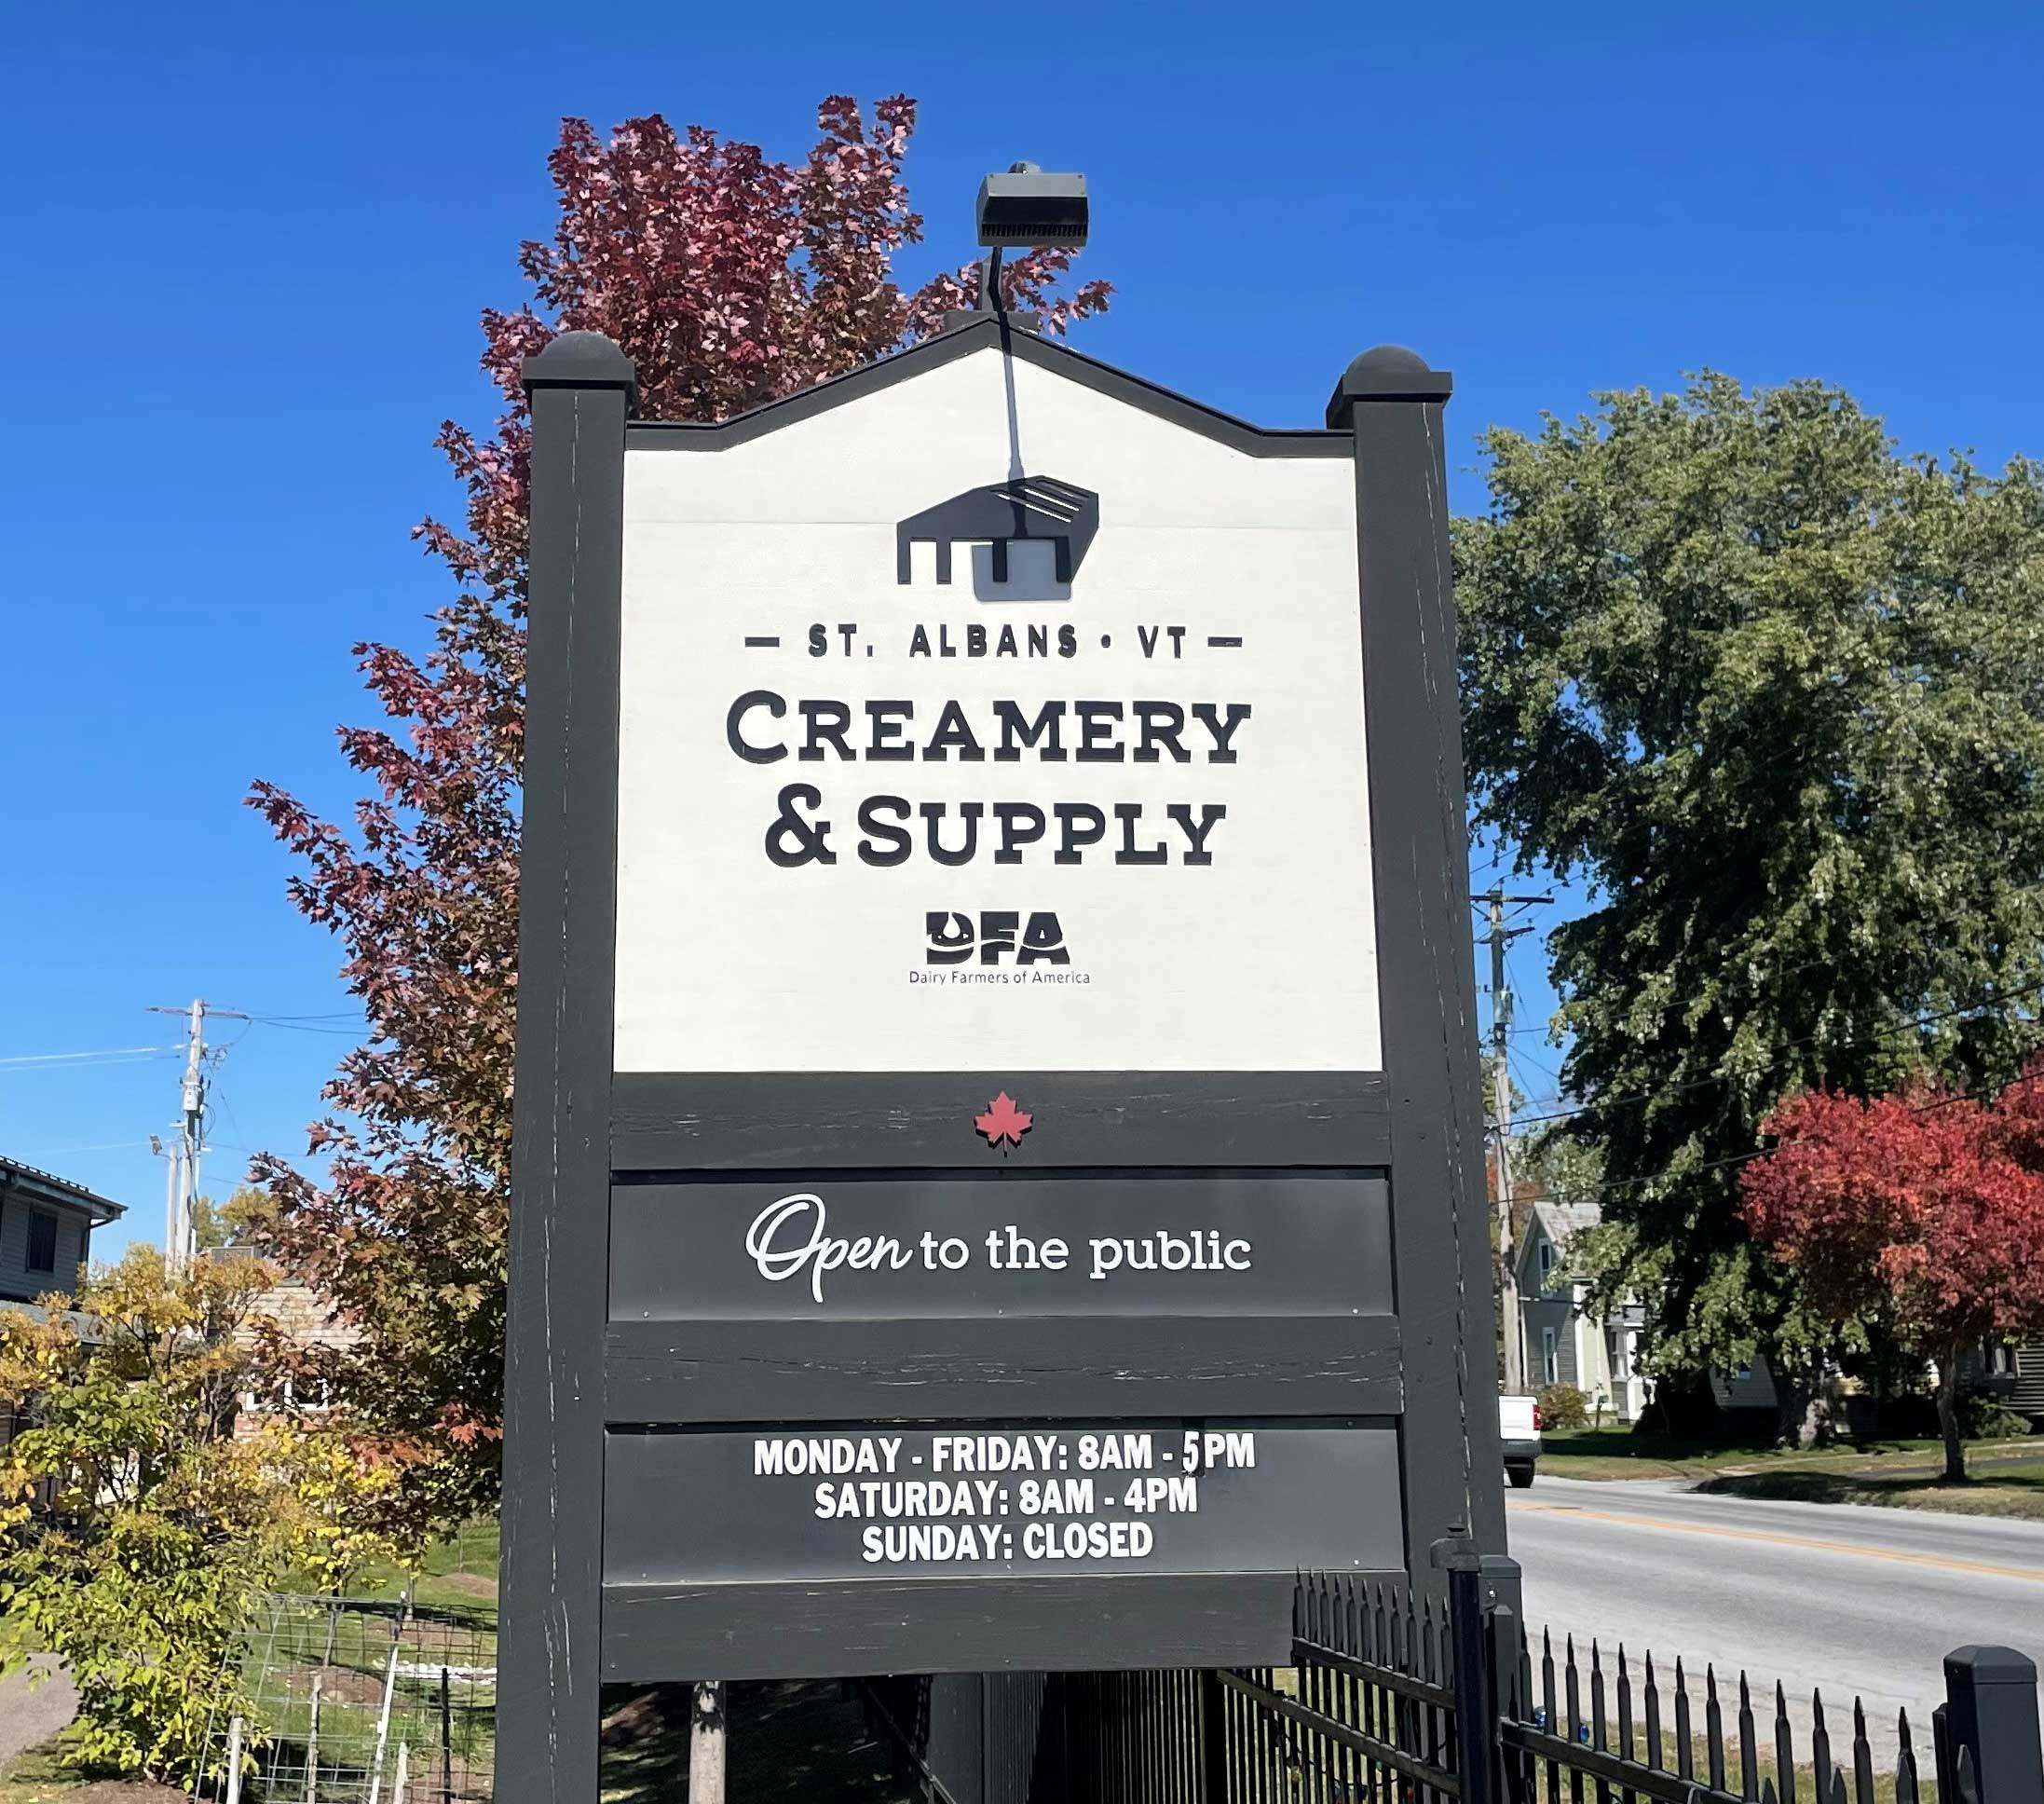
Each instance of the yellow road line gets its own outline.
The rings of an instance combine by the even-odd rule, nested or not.
[[[2044,1570],[1867,1547],[1853,1543],[1741,1528],[1717,1526],[1576,1507],[1512,1502],[1510,1513],[1546,1513],[1568,1515],[1599,1522],[1833,1552],[1849,1556],[1977,1575],[2044,1582]]]

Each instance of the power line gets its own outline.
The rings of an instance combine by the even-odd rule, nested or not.
[[[116,1142],[104,1142],[61,1147],[54,1149],[37,1149],[33,1155],[27,1155],[27,1162],[34,1164],[40,1160],[108,1150],[121,1150],[147,1145],[151,1142],[146,1139],[136,1139]]]
[[[279,1018],[256,1017],[252,1018],[254,1024],[293,1032],[357,1038],[372,1031],[367,1020],[357,1028],[323,1027]]]
[[[179,1049],[173,1046],[142,1046],[85,1051],[11,1056],[0,1059],[0,1068],[17,1069],[105,1061],[129,1062],[145,1057],[168,1054]]]

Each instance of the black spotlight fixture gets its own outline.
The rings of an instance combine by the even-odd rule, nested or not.
[[[1046,172],[1033,163],[1019,160],[1005,172],[988,173],[981,184],[974,211],[978,243],[990,253],[982,262],[978,311],[1002,311],[1000,276],[1002,253],[1009,248],[1080,248],[1088,241],[1089,204],[1084,175],[1075,172]]]

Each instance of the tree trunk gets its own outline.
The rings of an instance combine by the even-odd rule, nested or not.
[[[1833,1421],[1826,1384],[1825,1363],[1821,1355],[1805,1368],[1792,1368],[1785,1360],[1773,1360],[1778,1404],[1777,1446],[1802,1450],[1829,1443],[1833,1437]]]
[[[1707,1377],[1695,1374],[1665,1374],[1657,1376],[1650,1404],[1633,1427],[1634,1434],[1658,1433],[1676,1438],[1708,1438],[1720,1432],[1724,1422]]]
[[[1957,1349],[1942,1350],[1938,1358],[1938,1380],[1935,1392],[1936,1408],[1944,1454],[1944,1481],[1955,1483],[1965,1482],[1967,1475],[1956,1406],[1959,1355]]]

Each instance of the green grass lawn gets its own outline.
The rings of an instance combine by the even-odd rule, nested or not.
[[[345,1591],[351,1597],[397,1599],[410,1583],[415,1604],[427,1609],[448,1611],[468,1620],[496,1620],[499,1526],[494,1518],[470,1523],[426,1548],[416,1574],[393,1564],[375,1564],[350,1575]],[[308,1583],[284,1586],[284,1590],[310,1591]]]
[[[1974,1442],[1966,1449],[1969,1478],[1965,1485],[1947,1485],[1942,1481],[1942,1449],[1935,1440],[1887,1439],[1810,1452],[1783,1451],[1748,1442],[1698,1442],[1610,1428],[1547,1434],[1539,1469],[1549,1476],[1595,1480],[1673,1478],[1703,1481],[1701,1488],[1718,1493],[1824,1502],[1850,1502],[2044,1519],[2044,1436]]]

